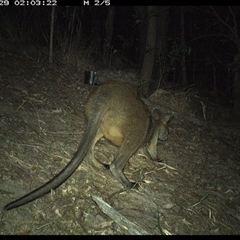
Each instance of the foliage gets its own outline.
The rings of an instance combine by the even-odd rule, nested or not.
[[[42,21],[38,21],[39,14],[43,16],[41,17],[44,18],[44,14],[42,14],[41,9],[39,12],[39,9],[35,7],[29,8],[24,8],[22,9],[14,7],[7,7],[9,8],[4,8],[0,9],[0,23],[1,21],[0,28],[1,36],[6,38],[12,41],[19,41],[23,43],[27,43],[35,41],[37,36],[36,29],[42,29]]]

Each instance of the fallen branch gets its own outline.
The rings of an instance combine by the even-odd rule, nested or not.
[[[118,212],[112,207],[104,201],[103,200],[102,198],[93,195],[92,198],[98,205],[102,211],[115,221],[118,225],[129,232],[130,234],[135,235],[150,235],[148,232],[142,229],[138,226],[130,221],[125,217]]]

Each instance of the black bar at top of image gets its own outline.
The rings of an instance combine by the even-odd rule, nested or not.
[[[136,1],[130,0],[82,0],[78,1],[68,0],[59,0],[58,2],[59,4],[57,5],[66,6],[94,6],[98,7],[105,6],[142,6],[155,5],[159,5],[155,3],[157,2],[153,0],[134,0]]]
[[[135,1],[131,0],[77,0],[79,1],[73,0],[1,0],[2,4],[2,6],[14,6],[18,7],[31,6],[60,6],[93,6],[97,7],[120,6],[147,6],[162,5],[160,4],[155,2],[157,1],[149,0],[141,0]]]

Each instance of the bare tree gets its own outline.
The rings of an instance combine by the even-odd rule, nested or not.
[[[168,44],[168,40],[169,34],[168,30],[169,20],[169,6],[158,6],[157,8],[156,29],[156,47],[152,77],[150,81],[148,93],[149,94],[153,93],[156,89],[160,88],[162,84],[166,80],[167,76],[167,66]]]
[[[54,27],[55,11],[55,6],[52,7],[51,16],[50,32],[50,33],[49,54],[49,63],[50,67],[52,65],[53,51],[53,41]]]
[[[111,47],[112,37],[113,29],[114,17],[115,13],[114,8],[113,6],[109,7],[108,8],[108,12],[107,19],[105,25],[106,33],[105,40],[103,48],[104,63],[107,64],[109,64],[112,48]]]
[[[187,86],[187,82],[186,67],[185,50],[185,37],[184,20],[184,6],[181,6],[181,11],[180,9],[181,13],[181,59],[182,75],[182,82],[183,86]]]
[[[143,91],[146,95],[148,92],[148,88],[151,78],[153,67],[154,62],[154,58],[156,43],[156,6],[148,6],[148,24],[147,37],[145,54],[142,68],[140,80],[140,84],[142,85],[146,85],[146,89],[145,87]]]
[[[234,113],[237,118],[240,118],[240,39],[238,33],[236,8],[238,8],[239,7],[228,6],[229,14],[226,18],[226,19],[219,14],[215,9],[214,7],[210,7],[211,10],[213,14],[225,28],[226,29],[227,37],[232,40],[235,44],[237,49],[233,65],[235,66],[234,73],[234,87],[233,85],[234,91]],[[231,20],[231,21],[228,20],[227,17],[229,18],[230,16]],[[230,22],[232,22],[232,25],[230,25]]]

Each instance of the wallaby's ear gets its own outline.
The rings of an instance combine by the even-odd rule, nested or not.
[[[161,119],[162,123],[165,124],[169,121],[170,121],[174,114],[174,112],[169,109],[166,108],[161,106],[156,106],[158,107],[154,106],[156,107],[152,110],[152,115],[154,119],[159,120],[157,119]]]
[[[169,121],[170,121],[174,114],[174,112],[171,112],[167,113],[162,113],[161,119],[163,123],[164,124],[165,124]]]

